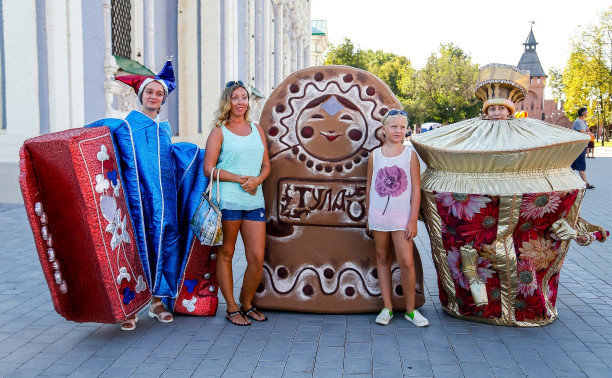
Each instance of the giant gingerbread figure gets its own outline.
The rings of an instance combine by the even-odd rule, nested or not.
[[[327,313],[378,312],[382,306],[377,277],[374,244],[365,231],[367,216],[365,204],[367,162],[373,149],[381,145],[380,129],[382,118],[388,110],[401,108],[399,101],[382,81],[368,72],[345,66],[320,66],[297,71],[285,79],[270,96],[263,109],[260,122],[267,136],[271,167],[271,174],[264,184],[267,220],[267,235],[263,277],[255,298],[256,306],[264,308]],[[403,310],[404,302],[398,265],[393,264],[394,308]],[[415,247],[415,269],[417,273],[416,306],[421,307],[425,301],[420,257]]]

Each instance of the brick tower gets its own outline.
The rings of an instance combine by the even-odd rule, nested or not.
[[[533,31],[532,27],[528,36],[524,43],[524,51],[517,66],[521,70],[530,70],[530,85],[528,94],[524,101],[517,105],[517,111],[527,111],[530,117],[566,127],[571,127],[571,123],[565,115],[563,111],[563,103],[552,100],[548,100],[544,99],[544,95],[547,75],[543,69],[536,51],[537,44]]]

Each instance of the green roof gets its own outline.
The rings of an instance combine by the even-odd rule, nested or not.
[[[311,20],[311,34],[314,35],[326,35],[327,33],[327,20]]]

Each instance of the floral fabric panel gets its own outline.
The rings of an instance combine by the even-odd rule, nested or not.
[[[439,192],[433,191],[441,221],[442,238],[447,260],[454,283],[456,296],[460,312],[464,315],[488,318],[496,318],[501,316],[501,293],[500,282],[495,263],[495,244],[499,214],[499,196],[493,196],[461,193]],[[486,283],[488,304],[484,306],[476,306],[471,294],[468,281],[461,268],[461,257],[460,248],[465,245],[471,245],[478,253],[477,275]],[[442,304],[448,304],[448,298],[439,279],[439,295]]]
[[[545,289],[543,279],[557,258],[561,242],[549,229],[554,222],[566,216],[576,199],[578,190],[562,192],[531,193],[523,195],[520,211],[519,221],[513,233],[513,238],[517,260],[517,280],[516,317],[518,321],[547,317],[545,297],[555,307],[559,275],[560,264],[550,278]]]

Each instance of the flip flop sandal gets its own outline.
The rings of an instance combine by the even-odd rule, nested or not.
[[[153,304],[151,304],[149,311],[149,315],[151,318],[155,318],[159,321],[163,323],[169,323],[173,321],[173,317],[169,318],[171,319],[167,319],[165,318],[169,315],[173,315],[169,312],[165,311],[165,308],[162,302],[157,302]],[[160,306],[162,306],[164,310],[160,313],[159,314],[155,313],[155,310]]]
[[[130,319],[128,319],[125,321],[121,323],[121,330],[124,331],[132,331],[136,329],[136,324],[138,320],[138,315],[136,314],[134,318]],[[126,327],[126,325],[129,325],[129,327]]]
[[[245,311],[243,311],[246,316],[255,321],[262,322],[266,321],[268,320],[266,316],[260,312],[254,307],[251,307],[251,308]],[[259,318],[254,317],[249,314],[253,313],[259,317]]]
[[[238,326],[250,326],[251,324],[242,312],[243,311],[238,310],[233,312],[226,311],[226,319],[231,323]],[[240,315],[244,320],[248,322],[248,323],[243,324],[234,322],[231,318],[237,315]]]

